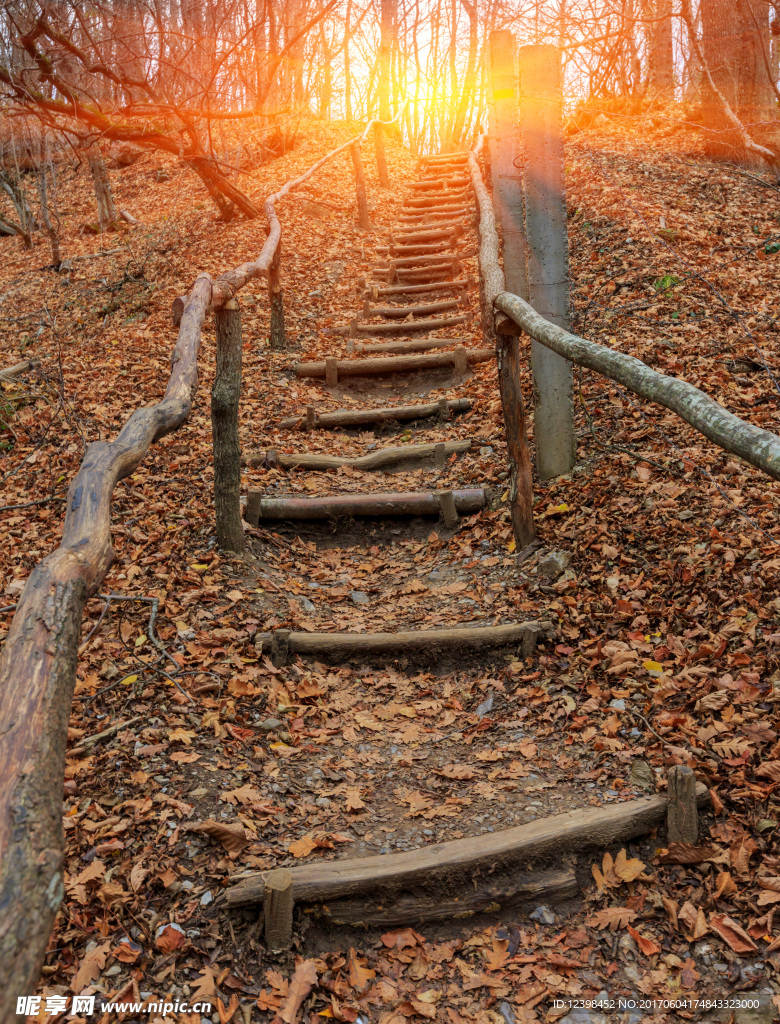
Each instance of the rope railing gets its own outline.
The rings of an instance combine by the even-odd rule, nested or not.
[[[272,272],[283,234],[275,205],[333,158],[364,138],[371,127],[391,123],[373,120],[363,133],[336,148],[264,201],[269,233],[256,260],[216,277],[200,273],[186,296],[174,301],[174,318],[179,331],[171,359],[171,375],[162,401],[133,412],[114,441],[91,444],[68,490],[62,540],[59,547],[34,567],[19,600],[0,659],[0,778],[4,781],[0,794],[0,1020],[11,1020],[16,997],[34,990],[54,919],[64,894],[62,800],[67,728],[75,683],[80,629],[85,602],[95,595],[117,556],[111,542],[111,498],[117,482],[133,474],[157,439],[178,429],[190,416],[198,384],[197,362],[203,326],[209,309],[217,310],[218,321],[224,309],[227,337],[235,294],[255,277]],[[212,414],[216,406],[217,388],[212,394]],[[218,345],[217,378],[222,354]],[[237,435],[237,406],[233,419]]]

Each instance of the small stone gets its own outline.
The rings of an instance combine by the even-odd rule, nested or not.
[[[620,711],[626,711],[626,705],[624,699],[615,699],[610,702],[609,706],[615,710]]]
[[[539,575],[551,580],[557,579],[567,568],[571,560],[570,553],[558,550],[550,552],[538,562],[537,571]]]
[[[493,450],[492,446],[484,446],[480,448],[480,455],[484,456],[488,456],[492,454]]]
[[[268,718],[257,726],[260,730],[268,732],[278,729],[282,723],[278,720],[274,718]]]
[[[315,801],[315,806],[322,808],[326,808],[330,807],[331,803],[329,798],[324,796],[320,796]]]
[[[608,1024],[607,1017],[603,1014],[595,1011],[582,1008],[575,1008],[568,1014],[564,1018],[560,1018],[558,1024]]]
[[[735,992],[734,997],[743,1004],[758,1003],[758,1006],[745,1005],[737,1007],[734,1011],[734,1024],[772,1024],[774,1007],[772,1001],[772,993],[764,991],[754,992]]]
[[[314,604],[307,598],[299,594],[295,599],[302,609],[309,614],[315,613],[316,609]]]
[[[200,898],[200,905],[204,907],[208,905],[212,902],[214,898],[211,891],[207,890]]]
[[[493,696],[491,695],[477,707],[476,711],[477,717],[483,717],[491,711],[493,707]]]
[[[553,912],[546,905],[540,905],[528,916],[533,920],[539,921],[541,923],[547,925],[551,925],[555,924],[556,918]]]
[[[359,591],[355,590],[350,593],[350,597],[354,604],[366,604],[370,602],[369,596],[364,592]]]

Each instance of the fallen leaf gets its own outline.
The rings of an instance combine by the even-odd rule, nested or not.
[[[723,914],[718,915],[712,914],[709,920],[709,925],[730,947],[733,951],[739,954],[753,952],[757,952],[757,947],[750,937],[737,922],[727,915]]]
[[[201,823],[187,826],[189,830],[206,834],[220,842],[226,851],[233,857],[246,847],[250,842],[243,825],[239,823],[222,823],[209,819]]]
[[[301,1006],[318,980],[314,960],[304,960],[297,966],[290,982],[288,995],[278,1012],[278,1017],[287,1024],[294,1024]]]
[[[653,941],[643,936],[635,929],[630,925],[628,925],[627,931],[635,941],[640,949],[645,955],[650,956],[656,953],[660,952],[661,947]]]
[[[637,916],[635,911],[629,909],[624,907],[608,907],[597,911],[586,920],[586,924],[591,927],[595,927],[601,929],[608,927],[610,931],[615,931],[619,929],[626,928],[631,921]]]

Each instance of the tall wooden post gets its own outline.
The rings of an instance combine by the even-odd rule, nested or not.
[[[284,314],[283,291],[281,281],[281,248],[282,242],[280,238],[268,271],[268,292],[270,308],[270,342],[271,348],[279,350],[286,349],[286,335]]]
[[[350,148],[355,176],[357,210],[358,214],[358,223],[361,230],[370,230],[371,226],[368,212],[365,176],[363,168],[360,143],[354,143]]]
[[[519,53],[525,206],[529,300],[537,312],[551,322],[568,330],[570,326],[568,244],[564,175],[564,155],[562,131],[562,91],[560,51],[554,45],[540,44],[521,47]],[[534,415],[536,462],[539,479],[544,480],[570,472],[575,463],[576,449],[573,415],[572,365],[569,361],[534,341],[531,346],[536,401]]]
[[[493,126],[490,164],[494,204],[501,229],[504,275],[507,290],[528,299],[528,291],[522,174],[519,168],[521,157],[518,84],[516,69],[514,36],[507,29],[491,32],[488,58],[490,71],[489,90]],[[522,389],[522,370],[518,334],[502,333],[498,327],[496,337],[499,383],[507,442],[509,478],[509,505],[517,551],[529,544],[536,537],[533,519],[533,473],[528,445]]]
[[[242,348],[241,316],[238,302],[231,298],[215,313],[217,338],[216,371],[211,397],[211,410],[214,457],[214,495],[217,541],[220,549],[241,553],[244,549],[244,538],[240,507],[240,447],[238,427],[238,416],[241,379]]]

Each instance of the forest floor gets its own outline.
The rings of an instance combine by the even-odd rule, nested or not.
[[[447,532],[434,520],[248,529],[249,559],[228,558],[215,550],[209,398],[214,368],[213,321],[203,333],[200,388],[190,421],[159,443],[113,497],[114,542],[119,558],[100,591],[139,599],[87,604],[70,731],[64,806],[67,893],[45,961],[39,994],[212,1002],[215,1022],[328,1017],[395,1024],[414,1019],[524,1024],[566,1018],[572,1000],[597,1001],[574,1022],[731,1019],[736,1001],[780,996],[780,890],[777,704],[780,700],[779,485],[705,442],[681,421],[589,372],[574,371],[579,462],[571,475],[534,488],[541,548],[519,563],[505,502],[506,454],[495,362],[480,363],[462,380],[450,372],[326,388],[292,375],[295,361],[346,353],[346,340],[326,332],[359,312],[355,288],[397,216],[416,161],[399,144],[388,144],[393,188],[382,190],[366,157],[373,233],[357,230],[350,158],[341,156],[280,205],[288,352],[268,348],[268,304],[263,283],[242,291],[244,359],[241,417],[242,450],[359,454],[414,441],[472,440],[471,450],[440,469],[381,475],[344,469],[329,474],[247,466],[241,487],[292,495],[489,486],[491,505]],[[83,233],[95,203],[86,169],[59,168],[56,200],[70,272],[55,274],[42,241],[28,254],[15,239],[2,239],[0,367],[34,356],[41,365],[21,380],[2,383],[2,605],[13,606],[33,565],[59,543],[65,491],[90,442],[114,436],[133,408],[160,400],[169,372],[171,302],[204,270],[215,275],[256,256],[265,236],[258,222],[219,223],[199,182],[165,158],[148,154],[132,167],[110,171],[117,204],[145,223],[99,238]],[[780,258],[780,192],[758,173],[706,160],[697,134],[649,118],[605,120],[567,138],[573,330],[694,383],[743,418],[780,431],[780,369],[776,328]],[[660,791],[673,764],[689,764],[713,794],[696,849],[667,848],[664,831],[594,857],[594,880],[575,902],[412,928],[346,931],[300,916],[294,952],[279,961],[264,950],[256,911],[226,912],[221,896],[238,875],[254,870],[413,849]],[[366,633],[526,620],[552,619],[558,635],[524,660],[516,650],[427,664],[408,658],[326,665],[310,659],[276,669],[254,638],[269,628]],[[472,411],[445,424],[425,420],[381,431],[281,432],[279,419],[318,410],[436,399],[471,398]],[[258,201],[359,129],[356,125],[316,124],[292,153],[240,179]],[[179,666],[178,687],[162,673],[150,626],[150,599],[157,599],[156,635]],[[450,331],[480,344],[478,292],[470,291],[471,324]],[[571,556],[563,574],[539,572],[550,550]],[[123,727],[79,754],[86,740],[114,723]]]

